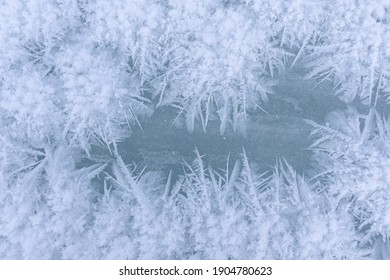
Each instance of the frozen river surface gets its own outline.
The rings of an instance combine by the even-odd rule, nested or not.
[[[274,166],[277,159],[283,156],[297,171],[301,172],[309,166],[310,162],[309,139],[311,128],[304,120],[309,119],[321,122],[328,111],[342,108],[342,102],[328,97],[331,93],[331,87],[324,85],[316,86],[314,82],[303,80],[292,75],[283,80],[275,90],[276,94],[270,98],[270,102],[264,106],[268,114],[260,111],[248,117],[246,136],[229,130],[221,137],[218,122],[211,122],[206,133],[199,128],[192,133],[188,133],[185,128],[179,128],[171,125],[177,113],[173,108],[160,108],[148,119],[141,122],[142,129],[135,129],[129,139],[119,145],[119,151],[126,163],[134,162],[146,166],[148,170],[182,170],[183,162],[191,163],[195,157],[194,151],[196,148],[203,157],[206,166],[210,164],[214,169],[225,168],[228,157],[231,164],[238,158],[244,149],[250,161],[257,164],[260,169],[264,171]]]

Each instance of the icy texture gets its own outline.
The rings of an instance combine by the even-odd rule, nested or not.
[[[389,125],[390,5],[387,0],[371,1],[234,0],[198,1],[110,0],[11,0],[0,4],[0,259],[390,259],[390,138]],[[142,139],[143,126],[152,120],[156,126],[165,122],[174,128],[179,141],[167,140],[162,132]],[[157,121],[158,110],[169,110],[167,114]]]

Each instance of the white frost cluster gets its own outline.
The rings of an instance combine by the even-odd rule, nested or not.
[[[390,258],[389,232],[390,226],[390,162],[388,122],[381,114],[387,110],[390,90],[390,3],[385,1],[220,0],[216,1],[94,0],[13,0],[0,3],[0,258],[23,259],[279,259],[327,259]],[[270,97],[279,94],[273,90],[285,71],[305,72],[306,78],[331,83],[334,88],[334,94],[350,106],[348,110],[328,114],[328,127],[313,123],[313,166],[309,178],[297,174],[289,164],[281,160],[269,174],[260,174],[248,159],[244,151],[232,170],[215,170],[204,165],[201,155],[194,153],[195,160],[177,180],[159,172],[138,173],[122,160],[116,144],[127,138],[143,119],[147,119],[158,107],[174,107],[190,133],[199,127],[206,132],[212,122],[218,121],[220,134],[244,130],[249,116],[266,105]],[[97,146],[111,156],[106,159],[94,161]],[[371,110],[364,116],[352,106]]]

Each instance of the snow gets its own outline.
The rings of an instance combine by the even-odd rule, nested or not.
[[[364,258],[389,258],[390,194],[389,112],[390,6],[387,0],[304,1],[300,0],[220,1],[139,0],[87,1],[74,0],[58,1],[13,0],[3,2],[0,11],[0,209],[0,259],[102,259],[113,258],[152,259],[197,258],[270,259]],[[230,153],[230,162],[219,163]],[[167,110],[167,114],[159,115],[159,110]]]

